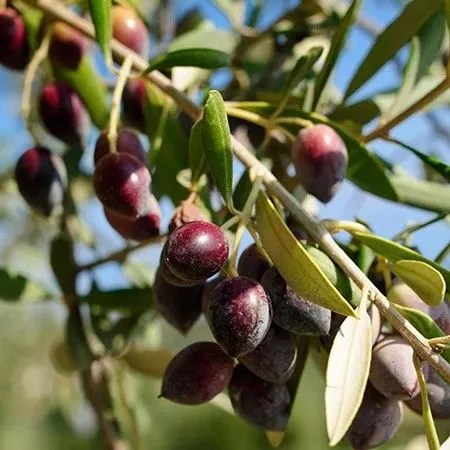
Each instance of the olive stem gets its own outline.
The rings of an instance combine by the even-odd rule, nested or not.
[[[38,144],[39,140],[31,124],[30,118],[31,108],[31,99],[33,82],[38,69],[47,56],[49,47],[51,32],[50,28],[48,28],[42,41],[39,47],[36,51],[33,57],[27,66],[24,75],[21,109],[22,115],[28,130],[35,143]]]
[[[115,153],[117,149],[118,126],[120,117],[120,109],[122,96],[125,85],[129,77],[133,64],[134,55],[130,54],[125,59],[121,67],[116,85],[114,90],[111,109],[109,129],[108,133],[109,149],[111,153]]]
[[[449,335],[441,337],[433,338],[432,338],[428,341],[432,347],[437,346],[445,346],[450,345],[450,335]]]
[[[78,266],[77,273],[94,269],[95,268],[106,263],[114,261],[119,262],[123,261],[129,254],[137,250],[144,248],[149,245],[161,243],[166,239],[167,235],[161,235],[149,239],[138,244],[127,246],[120,250],[112,253],[102,258],[96,260],[84,265]]]
[[[360,223],[351,221],[325,219],[320,222],[325,226],[325,227],[329,233],[334,234],[342,231],[346,231],[352,233],[356,232],[367,233],[372,233],[367,227]]]
[[[422,415],[424,423],[424,426],[429,448],[431,450],[439,450],[440,446],[438,437],[430,406],[428,396],[426,382],[422,369],[422,363],[420,359],[415,353],[413,359],[414,366],[416,371],[419,384],[420,388],[420,392],[422,404]]]
[[[435,353],[424,336],[407,320],[402,316],[388,300],[365,275],[355,263],[335,241],[322,224],[316,221],[304,208],[301,204],[251,152],[231,135],[233,153],[246,168],[256,167],[261,174],[267,190],[273,195],[279,198],[292,215],[306,230],[332,260],[361,288],[367,284],[370,290],[370,297],[372,301],[378,308],[380,312],[414,349],[421,359],[425,360],[450,384],[450,364],[440,355]],[[83,18],[66,8],[60,3],[54,0],[24,0],[33,6],[39,8],[49,16],[68,24],[89,37],[95,40],[95,33],[93,25]],[[172,98],[179,107],[194,120],[198,120],[202,115],[203,109],[184,94],[175,88],[170,80],[158,71],[154,71],[146,74],[146,78],[153,83],[167,95]],[[123,60],[128,55],[133,52],[115,39],[110,44],[116,58]],[[134,68],[138,71],[144,71],[149,64],[135,53]],[[392,127],[404,120],[415,112],[420,100],[413,109],[409,108],[407,113],[396,117]],[[447,82],[439,89],[434,91],[434,99],[447,89]],[[429,104],[430,98],[429,93],[423,101],[423,105]]]

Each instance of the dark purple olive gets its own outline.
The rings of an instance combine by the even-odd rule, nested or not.
[[[269,329],[271,321],[271,313],[270,300],[263,288],[259,283],[246,277],[235,277],[223,281],[214,288],[209,301],[207,318],[212,332],[219,345],[232,357],[240,357],[256,349],[263,340]]]
[[[291,409],[291,397],[286,384],[276,384],[263,380],[255,375],[242,365],[238,365],[235,369],[229,385],[229,396],[235,413],[254,426],[266,430],[281,431],[286,428]]]
[[[145,165],[146,163],[146,156],[140,140],[137,134],[128,129],[121,129],[118,134],[116,144],[116,149],[118,153],[127,153],[133,156]],[[96,166],[104,156],[110,153],[110,143],[108,139],[108,134],[109,130],[103,130],[100,134],[95,145],[94,156],[94,163]]]
[[[302,299],[291,289],[275,267],[271,267],[266,271],[261,280],[261,283],[268,293],[272,301],[273,317],[274,322],[281,327],[296,334],[321,335],[325,335],[330,331],[331,312],[327,309],[315,304]]]
[[[164,247],[164,258],[168,268],[178,277],[189,281],[200,280],[205,280],[218,272],[223,266],[227,260],[229,247],[227,239],[223,230],[213,223],[202,221],[196,221],[188,223],[172,232],[169,236]]]
[[[128,81],[125,87],[122,98],[122,106],[124,118],[127,124],[141,131],[145,131],[145,111],[147,100],[147,90],[146,81],[142,78],[135,78]]]
[[[149,172],[145,165],[139,160],[127,153],[121,153],[115,152],[103,157],[96,167],[94,174],[94,187],[96,195],[103,205],[105,207],[118,214],[136,218],[143,215],[148,211],[150,204],[150,189],[151,177]]]
[[[166,370],[162,384],[161,396],[177,403],[188,405],[195,405],[205,403],[212,399],[227,387],[232,376],[233,372],[233,362],[231,358],[223,352],[221,348],[215,343],[211,342],[199,342],[190,345],[178,353],[172,360]]]
[[[20,193],[27,203],[33,208],[46,216],[50,216],[57,206],[62,206],[64,200],[67,183],[67,172],[62,158],[57,154],[43,147],[35,147],[26,151],[20,158],[17,163],[15,170],[15,178]]]
[[[253,279],[259,282],[265,272],[270,266],[268,262],[264,256],[260,253],[256,244],[252,244],[244,250],[241,255],[239,259],[237,268],[239,275],[248,277]]]
[[[330,201],[334,196],[341,182],[345,177],[348,160],[347,149],[345,144],[338,134],[329,126],[324,124],[319,124],[302,129],[298,134],[295,142],[292,148],[292,157],[295,169],[302,185],[306,191],[318,198],[321,202],[326,203]]]
[[[27,36],[26,26],[22,16],[13,8],[2,8],[0,12],[0,64],[12,70],[23,70],[26,66],[30,58],[30,49]]]
[[[160,268],[156,273],[153,288],[153,293],[155,305],[157,309],[167,322],[183,334],[187,333],[198,319],[201,313],[201,304],[202,286],[184,287],[175,286],[167,282],[161,274]]]
[[[42,121],[49,133],[69,145],[78,147],[82,146],[84,140],[89,128],[90,122],[89,116],[84,105],[76,91],[63,81],[46,85],[42,90],[39,97],[39,113]]]
[[[294,336],[289,332],[273,324],[272,325],[264,339],[257,348],[239,359],[249,370],[259,377],[272,383],[286,383],[294,372],[297,356],[297,350]]]

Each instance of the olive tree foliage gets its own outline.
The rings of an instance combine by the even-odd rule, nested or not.
[[[304,0],[287,5],[268,1],[218,0],[208,3],[228,25],[220,29],[195,6],[179,18],[173,1],[90,1],[12,0],[0,5],[0,63],[23,77],[21,113],[33,144],[22,151],[13,168],[2,175],[2,188],[28,209],[27,226],[39,227],[44,236],[42,270],[51,273],[55,282],[50,287],[32,270],[4,257],[0,271],[0,297],[6,301],[25,302],[58,298],[68,308],[65,338],[51,356],[58,371],[78,372],[85,395],[94,410],[104,449],[141,448],[133,402],[125,406],[132,424],[122,424],[115,392],[123,370],[161,379],[161,400],[193,406],[209,402],[262,430],[273,447],[282,443],[305,365],[319,363],[327,384],[323,394],[330,447],[345,439],[354,449],[377,448],[392,439],[401,424],[404,404],[422,416],[429,449],[441,448],[434,419],[450,418],[450,271],[443,265],[450,248],[447,235],[438,236],[440,250],[433,260],[412,245],[414,233],[438,222],[445,222],[450,211],[450,167],[436,155],[396,137],[396,127],[417,114],[445,139],[449,137],[432,111],[448,104],[450,69],[447,46],[450,5],[445,0],[413,0],[401,5],[398,15],[383,29],[361,14],[363,1]],[[389,211],[403,204],[432,214],[429,220],[404,227],[396,236],[378,236],[362,216],[318,221],[315,212],[337,198],[343,181],[353,184],[370,203],[377,197],[387,200],[381,214],[389,221]],[[187,345],[176,355],[163,345],[146,347],[146,331],[159,321],[166,321],[177,334],[188,335],[195,324],[204,323],[203,341]],[[356,27],[371,35],[372,43],[343,88],[336,85],[334,70],[344,54],[352,52],[348,36]],[[420,161],[424,174],[409,174],[389,156],[379,156],[373,143],[380,140]],[[366,97],[360,92],[387,66],[397,70],[399,84]],[[119,289],[104,289],[97,269],[110,263],[123,273],[128,285]],[[97,253],[107,233],[123,238],[123,248],[100,258]],[[154,245],[158,253],[152,264],[132,262],[132,252]],[[241,241],[247,230],[254,242],[240,254]],[[159,204],[172,205],[167,227]],[[94,152],[88,149],[89,136],[96,139]],[[6,223],[13,211],[5,205]]]

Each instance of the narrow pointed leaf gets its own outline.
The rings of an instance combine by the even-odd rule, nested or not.
[[[325,399],[327,431],[331,446],[338,444],[346,434],[361,404],[369,374],[372,348],[372,330],[370,318],[364,304],[362,309],[358,307],[359,319],[347,317],[342,324],[334,340],[329,357],[326,375],[326,382]]]
[[[148,73],[154,70],[166,70],[175,67],[195,67],[205,69],[217,69],[230,66],[231,62],[231,55],[220,50],[204,48],[189,48],[185,49],[179,49],[157,57],[152,61],[150,63],[144,73]]]
[[[121,289],[109,291],[101,291],[96,288],[94,289],[88,294],[79,298],[79,301],[86,303],[92,306],[96,306],[103,310],[121,311],[128,312],[137,312],[147,310],[152,307],[152,289],[150,288],[137,288]]]
[[[93,355],[86,337],[83,324],[78,310],[75,308],[70,311],[67,319],[66,330],[66,341],[71,357],[80,369],[85,370],[89,368],[93,360]]]
[[[416,309],[410,308],[396,304],[395,307],[423,336],[428,339],[436,338],[445,336],[445,334],[442,330],[434,321],[429,315]],[[446,349],[441,352],[444,359],[448,362],[450,362],[450,349]]]
[[[389,240],[375,235],[364,233],[354,232],[356,233],[352,233],[358,240],[372,249],[376,253],[386,258],[391,262],[396,262],[402,260],[412,260],[421,261],[429,265],[441,273],[445,281],[447,292],[449,292],[450,280],[450,272],[435,262],[408,248]]]
[[[112,37],[112,31],[111,8],[112,0],[88,0],[89,6],[89,10],[95,29],[95,37],[102,51],[106,56],[110,55],[110,45]]]
[[[428,166],[441,175],[450,182],[450,166],[441,161],[440,159],[434,156],[429,156],[412,147],[407,144],[400,141],[396,139],[389,139],[389,141],[398,145],[402,147],[415,155]]]
[[[300,57],[289,74],[284,90],[283,89],[282,102],[289,97],[292,91],[308,74],[312,69],[317,60],[319,59],[323,51],[323,47],[312,47],[308,52],[308,53]]]
[[[383,67],[387,62],[391,60],[400,49],[412,39],[431,16],[436,13],[443,3],[439,0],[414,0],[407,4],[401,14],[381,33],[352,78],[345,94],[345,99],[355,92]]]
[[[447,28],[450,32],[450,0],[444,0],[445,8],[445,12],[447,27]],[[450,447],[450,438],[449,440],[449,449]]]
[[[315,83],[313,105],[312,110],[315,110],[319,102],[322,93],[334,68],[341,51],[346,42],[347,36],[362,3],[362,0],[354,0],[348,8],[345,14],[341,20],[338,28],[333,36],[330,49],[323,67],[317,78]]]
[[[450,437],[441,445],[440,450],[450,450]],[[450,23],[450,18],[449,21]]]
[[[431,306],[439,306],[442,302],[444,297],[446,286],[445,281],[441,273],[429,265],[421,261],[405,260],[400,260],[392,265],[390,269],[416,293],[422,300],[422,301]]]
[[[10,270],[4,269],[0,269],[0,300],[5,301],[19,301],[28,302],[42,300],[51,298],[51,294],[46,292],[43,288],[32,281],[21,275]]]
[[[257,230],[264,247],[274,264],[289,286],[301,297],[338,313],[348,316],[354,316],[355,312],[351,306],[327,278],[318,265],[294,236],[286,225],[274,206],[264,193],[260,192],[256,204],[256,214]]]
[[[189,142],[189,163],[191,171],[191,182],[195,183],[199,180],[201,176],[205,171],[205,158],[201,135],[202,131],[202,124],[203,120],[201,119],[195,123],[191,129],[190,137]]]
[[[217,187],[227,205],[232,205],[232,155],[230,133],[228,121],[222,97],[218,91],[213,90],[209,92],[204,111],[202,129],[202,141],[206,159]]]

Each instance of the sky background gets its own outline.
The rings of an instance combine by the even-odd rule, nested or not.
[[[319,216],[337,219],[353,220],[356,216],[363,219],[371,225],[376,233],[386,237],[392,237],[408,223],[427,220],[435,214],[392,203],[363,192],[346,181],[334,199],[328,205],[320,207]],[[21,75],[0,68],[0,144],[3,148],[0,157],[1,171],[7,171],[32,143],[25,129],[20,113]],[[428,123],[419,115],[396,128],[393,135],[427,153],[431,151],[438,154],[445,162],[450,163],[449,143],[444,141],[432,131]],[[373,41],[366,32],[354,26],[346,47],[339,60],[334,76],[338,87],[344,89],[354,71],[370,47]],[[124,247],[124,242],[106,223],[98,201],[94,199],[83,210],[86,220],[93,228],[101,233],[98,250],[100,255]],[[450,236],[448,225],[441,223],[429,227],[415,234],[413,241],[425,255],[434,258],[447,242]],[[391,22],[398,13],[400,2],[393,0],[365,0],[362,9],[362,14],[381,27]],[[374,151],[390,160],[398,163],[412,174],[421,175],[421,165],[418,159],[402,150],[378,141],[370,145]],[[390,63],[352,98],[356,100],[397,85],[399,78],[396,69]],[[198,4],[207,16],[221,28],[228,28],[229,24],[223,15],[219,14],[211,2],[206,0],[190,1],[175,1],[177,16]],[[113,263],[96,270],[96,279],[103,288],[112,288],[126,283],[122,273]],[[282,6],[289,8],[297,2],[289,1],[270,1],[271,6],[261,18],[259,26],[265,26],[282,13]],[[137,253],[132,257],[155,265],[160,251],[156,248],[150,248]],[[173,206],[167,201],[162,201],[163,225],[167,224]],[[95,137],[95,133],[90,140],[85,157],[85,164],[90,167]],[[449,114],[441,110],[435,114],[446,129],[450,124]],[[85,262],[96,257],[90,251],[82,250],[79,255],[81,262]],[[0,242],[8,243],[10,235],[7,228],[1,227],[0,231],[3,235]],[[89,288],[89,275],[85,275],[80,281],[83,290]],[[249,242],[247,237],[242,248]],[[448,259],[444,264],[449,267]],[[26,208],[24,203],[20,208]],[[238,179],[239,173],[234,174]]]

